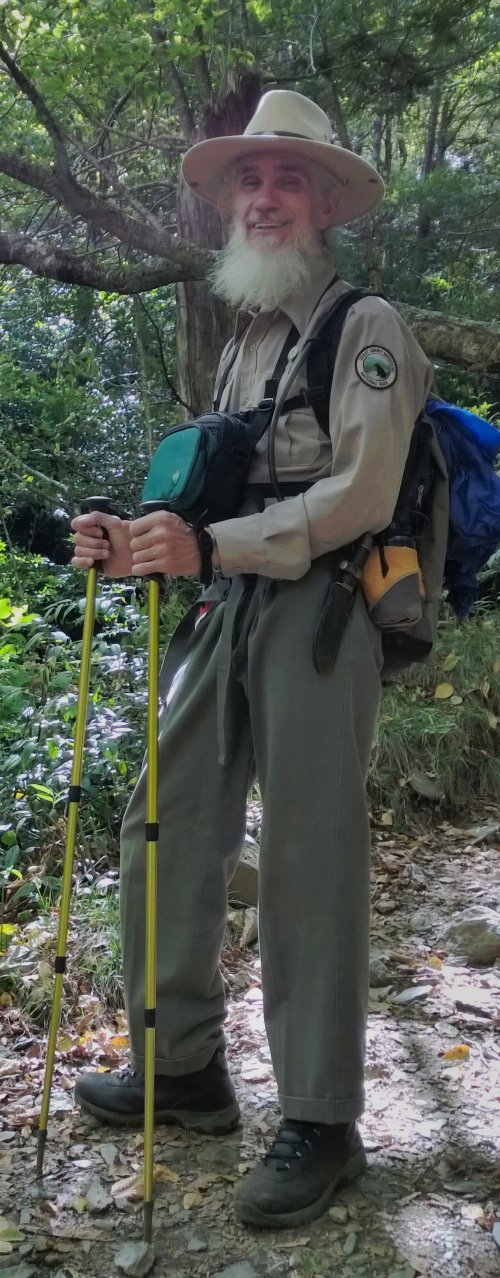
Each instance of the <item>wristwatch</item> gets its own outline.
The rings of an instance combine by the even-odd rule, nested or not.
[[[201,566],[199,576],[201,583],[206,587],[212,584],[214,577],[213,559],[212,558],[215,546],[214,538],[206,527],[202,527],[197,532],[197,536],[201,559]]]

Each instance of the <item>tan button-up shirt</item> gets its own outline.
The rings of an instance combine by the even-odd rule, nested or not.
[[[281,416],[277,425],[275,455],[279,481],[314,480],[307,492],[280,502],[269,502],[263,511],[212,524],[224,576],[253,573],[275,578],[297,579],[307,572],[313,559],[350,542],[367,531],[376,533],[390,524],[398,495],[414,423],[429,393],[433,374],[432,365],[397,312],[383,299],[367,297],[356,303],[347,313],[337,354],[330,398],[330,439],[323,433],[311,408],[304,407]],[[287,382],[287,400],[308,384],[305,363],[291,386],[289,378],[304,343],[349,285],[339,279],[327,288],[327,279],[315,277],[306,291],[289,297],[280,308],[239,314],[235,336],[244,335],[222,396],[221,409],[244,409],[254,406],[264,395],[266,379],[271,378],[292,323],[300,334],[296,354],[283,375],[280,388]],[[395,381],[383,388],[364,381],[363,354],[372,345],[390,353],[396,369]],[[248,483],[268,483],[267,432],[256,447]],[[216,387],[231,355],[231,342],[221,356]]]

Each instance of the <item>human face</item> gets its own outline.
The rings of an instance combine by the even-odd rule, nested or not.
[[[310,239],[324,230],[333,222],[338,200],[332,191],[321,193],[319,184],[313,177],[312,166],[295,160],[285,154],[271,155],[263,153],[238,162],[233,181],[233,210],[235,219],[243,228],[248,244],[258,248],[276,248],[286,245],[292,245],[302,238]]]

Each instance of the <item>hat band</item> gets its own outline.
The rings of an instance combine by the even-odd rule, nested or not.
[[[311,142],[317,141],[317,139],[312,138],[308,135],[296,134],[298,133],[287,131],[276,131],[262,131],[243,135],[249,137],[290,137],[308,141]]]

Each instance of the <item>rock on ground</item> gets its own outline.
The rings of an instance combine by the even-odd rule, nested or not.
[[[456,955],[465,957],[469,964],[490,964],[500,957],[500,913],[485,906],[474,906],[453,917],[443,936],[444,943],[449,951]]]
[[[213,1278],[258,1278],[258,1276],[250,1263],[246,1261],[239,1261],[213,1275]]]
[[[143,1241],[127,1242],[115,1255],[115,1262],[118,1269],[129,1278],[142,1278],[149,1273],[153,1266],[155,1257],[152,1247]]]

